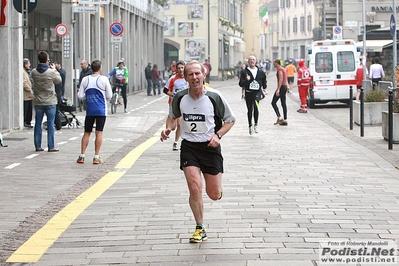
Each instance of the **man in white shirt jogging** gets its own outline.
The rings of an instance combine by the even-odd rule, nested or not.
[[[204,86],[205,72],[204,66],[197,61],[192,61],[186,64],[184,74],[185,78],[189,84],[189,88],[178,92],[173,98],[172,105],[172,113],[168,115],[173,118],[167,123],[166,128],[161,133],[161,141],[167,140],[170,134],[176,127],[177,119],[181,116],[181,138],[180,169],[184,171],[190,195],[189,198],[189,204],[193,213],[196,223],[196,229],[190,240],[191,243],[198,243],[208,239],[203,222],[204,210],[202,194],[202,188],[201,171],[203,174],[206,186],[206,192],[209,198],[216,201],[222,198],[222,184],[223,160],[220,143],[222,137],[231,129],[234,124],[236,119],[232,110],[225,99],[220,92],[209,87]]]

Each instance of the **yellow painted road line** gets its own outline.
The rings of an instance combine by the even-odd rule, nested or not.
[[[64,208],[55,215],[39,230],[33,235],[8,258],[6,262],[10,263],[21,262],[31,263],[38,262],[43,255],[65,231],[78,216],[98,198],[124,175],[127,170],[126,171],[110,172],[105,175],[92,186],[80,195]],[[158,133],[134,149],[121,160],[115,168],[123,168],[127,169],[132,167],[135,162],[143,152],[156,143],[159,139],[159,134]]]
[[[128,153],[116,166],[115,168],[118,169],[127,169],[131,168],[136,161],[147,149],[153,145],[158,141],[159,141],[159,137],[152,137],[145,142],[141,144],[136,148]]]

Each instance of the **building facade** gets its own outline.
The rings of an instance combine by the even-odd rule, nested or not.
[[[7,51],[0,66],[0,81],[2,85],[3,97],[0,97],[0,131],[11,131],[21,129],[23,125],[23,106],[22,67],[23,57],[31,60],[32,68],[37,67],[37,53],[43,50],[48,52],[52,61],[59,61],[66,71],[67,75],[65,96],[76,104],[76,85],[80,70],[80,62],[84,59],[90,62],[96,59],[102,60],[103,66],[103,74],[107,75],[121,58],[123,57],[129,70],[129,80],[128,93],[141,90],[146,86],[144,74],[144,69],[148,62],[163,62],[163,28],[164,22],[163,7],[153,1],[127,0],[41,0],[36,2],[36,8],[26,16],[16,11],[11,1],[5,8],[6,24],[0,27],[0,46]],[[113,36],[110,29],[113,23],[122,23],[122,31],[112,32],[119,36]],[[61,31],[58,25],[62,24]]]
[[[213,69],[210,74],[211,80],[219,79],[223,79],[230,75],[230,70],[236,65],[238,61],[243,60],[245,49],[243,19],[243,9],[247,1],[237,0],[186,0],[182,1],[174,0],[165,5],[165,21],[164,30],[165,52],[165,60],[164,64],[167,68],[173,60],[186,60],[184,61],[197,60],[203,63],[206,58],[210,61]]]

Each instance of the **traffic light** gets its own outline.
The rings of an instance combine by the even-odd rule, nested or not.
[[[7,0],[0,0],[1,2],[0,17],[0,25],[5,25],[6,20],[5,11],[5,7],[7,3]]]

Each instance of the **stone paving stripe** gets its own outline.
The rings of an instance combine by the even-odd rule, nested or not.
[[[22,163],[14,163],[10,165],[5,167],[4,169],[12,169],[20,165]]]
[[[142,154],[142,153],[157,142],[159,141],[159,136],[162,129],[160,129],[155,135],[154,133],[154,137],[150,138],[145,142],[141,144],[136,148],[127,154],[115,167],[117,169],[123,168],[128,169],[130,169],[136,161]]]
[[[31,159],[39,155],[40,154],[32,154],[30,155],[25,157],[25,159]]]

